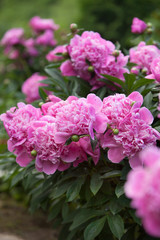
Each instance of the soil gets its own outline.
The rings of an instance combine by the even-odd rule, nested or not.
[[[42,212],[38,212],[34,215],[30,215],[28,211],[23,205],[16,201],[8,197],[2,195],[2,197],[0,194],[0,240],[33,240],[45,240],[43,239],[52,240],[56,240],[58,239],[57,235],[57,231],[53,230],[51,224],[47,222],[47,218]]]

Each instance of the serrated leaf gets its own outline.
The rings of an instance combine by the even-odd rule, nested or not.
[[[102,218],[90,223],[87,227],[84,232],[84,240],[93,240],[99,235],[103,228],[107,217],[106,216],[102,217]]]
[[[118,199],[121,195],[125,194],[124,193],[124,185],[121,183],[120,183],[116,186],[115,191],[115,193]]]
[[[98,192],[102,185],[103,184],[103,180],[100,178],[100,174],[96,172],[91,176],[90,189],[91,191],[95,196],[97,192]]]
[[[101,176],[102,179],[112,178],[121,176],[121,171],[119,170],[115,170],[108,172]]]
[[[123,220],[120,215],[108,215],[107,218],[110,229],[114,236],[118,238],[120,240],[124,233],[124,224]]]
[[[78,210],[76,215],[74,217],[72,225],[71,224],[70,229],[71,231],[87,221],[92,218],[97,217],[95,216],[100,216],[104,214],[104,211],[101,211],[87,208],[83,208],[79,210]]]
[[[48,96],[42,88],[41,86],[39,89],[39,94],[43,101],[45,102],[47,97]]]
[[[85,180],[85,177],[81,177],[74,181],[68,189],[66,195],[67,199],[69,202],[72,201],[78,196],[82,186]]]

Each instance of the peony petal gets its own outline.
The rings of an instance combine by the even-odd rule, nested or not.
[[[65,143],[70,136],[70,134],[63,132],[56,132],[54,138],[55,142],[58,144]]]
[[[131,93],[128,97],[129,98],[132,100],[136,102],[140,102],[142,106],[143,101],[143,97],[139,92],[135,91]]]
[[[96,96],[97,95],[90,93],[92,94],[88,94],[87,98],[87,102],[91,104],[92,106],[93,104],[94,110],[95,108],[96,112],[100,112],[103,106],[103,103],[100,98]]]
[[[125,156],[123,155],[123,151],[121,150],[124,150],[120,147],[116,147],[118,148],[110,148],[108,152],[108,158],[111,162],[116,163],[118,163],[123,160]]]
[[[142,107],[139,112],[140,114],[141,119],[143,120],[148,124],[152,124],[153,120],[154,120],[153,116],[149,110],[145,107]]]
[[[26,152],[22,152],[19,154],[18,155],[16,159],[16,162],[22,167],[26,167],[32,160],[31,156],[27,153]]]
[[[72,64],[70,60],[66,60],[68,61],[63,62],[61,66],[60,65],[60,69],[61,71],[63,76],[76,76],[76,74],[73,68]]]

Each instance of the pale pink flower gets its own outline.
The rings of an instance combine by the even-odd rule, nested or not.
[[[39,92],[39,87],[44,86],[46,86],[46,84],[39,82],[47,78],[46,76],[42,76],[38,73],[35,73],[25,81],[22,86],[22,91],[26,96],[26,102],[29,103],[30,103],[36,100],[40,99]]]
[[[48,46],[55,46],[57,42],[54,38],[54,35],[52,30],[46,30],[45,32],[37,37],[35,41],[37,45]]]
[[[100,86],[104,84],[96,80],[102,77],[101,74],[107,74],[115,76],[123,79],[123,73],[128,71],[124,66],[126,65],[128,60],[128,56],[125,57],[119,50],[119,56],[116,57],[112,55],[115,49],[115,45],[111,41],[107,41],[101,37],[98,33],[90,31],[86,31],[80,36],[76,35],[72,38],[68,47],[67,47],[70,58],[70,60],[65,61],[60,68],[63,75],[68,76],[73,76],[75,75],[82,78],[86,80],[93,86]]]
[[[145,78],[155,79],[157,82],[160,82],[160,56],[156,58],[155,57],[151,64],[151,68],[150,66],[151,70],[151,74]]]
[[[143,21],[140,19],[135,17],[135,19],[134,17],[132,23],[131,28],[131,32],[136,34],[140,34],[144,32],[146,30],[147,26],[147,24]]]
[[[59,28],[59,25],[55,24],[53,20],[54,19],[43,19],[38,16],[33,17],[30,21],[30,23],[29,23],[31,27],[34,31],[34,32],[39,33],[42,31],[49,30],[55,31],[56,30]]]
[[[1,41],[1,45],[4,46],[12,46],[18,44],[22,44],[24,39],[24,30],[21,28],[15,28],[8,30],[4,35]]]
[[[142,220],[143,225],[147,233],[151,235],[156,237],[160,237],[160,187],[159,183],[160,177],[160,150],[155,147],[150,147],[141,152],[140,157],[141,161],[145,166],[144,168],[138,167],[130,172],[128,175],[127,181],[125,185],[125,192],[127,196],[132,199],[131,206],[136,209],[136,213]]]
[[[47,54],[46,57],[46,59],[50,62],[54,61],[54,62],[62,60],[62,59],[65,57],[61,56],[55,54],[60,53],[62,54],[63,53],[67,53],[67,50],[65,45],[60,45],[58,46]]]
[[[108,154],[108,158],[114,163],[118,163],[126,157],[128,157],[130,161],[130,164],[132,168],[136,166],[141,164],[139,160],[139,155],[138,157],[139,152],[147,146],[156,144],[156,140],[160,138],[160,134],[154,129],[149,125],[153,122],[153,117],[149,110],[144,107],[140,108],[143,102],[143,98],[140,93],[136,92],[132,92],[127,98],[124,94],[118,94],[104,98],[102,112],[107,116],[108,129],[106,133],[102,135],[100,140],[102,148],[109,148]]]
[[[4,125],[4,126],[10,138],[8,141],[8,149],[10,152],[14,152],[17,156],[16,160],[19,165],[23,167],[29,164],[29,163],[33,158],[31,155],[31,151],[33,150],[32,146],[29,144],[27,131],[32,121],[37,120],[39,120],[42,115],[40,109],[35,108],[31,105],[26,105],[23,103],[18,103],[18,108],[14,107],[13,107],[8,111],[5,113],[0,115],[1,122],[2,120]]]
[[[146,70],[146,74],[150,74],[151,72],[151,64],[154,59],[160,56],[160,51],[156,46],[152,45],[146,45],[146,43],[144,42],[140,42],[137,47],[131,48],[129,52],[130,54],[130,62],[133,63],[137,64],[139,69],[141,69],[145,68]]]

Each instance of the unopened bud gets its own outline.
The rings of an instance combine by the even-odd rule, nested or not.
[[[120,132],[119,131],[118,129],[114,129],[112,130],[114,135],[116,135]]]
[[[37,156],[37,151],[36,150],[32,150],[31,153],[32,156],[35,157]]]
[[[45,102],[40,102],[39,105],[40,109],[44,103]]]
[[[74,142],[78,142],[79,140],[79,136],[77,135],[72,135],[71,140]]]
[[[72,33],[76,33],[78,30],[78,25],[74,23],[73,22],[70,26],[70,29]]]
[[[92,73],[93,71],[94,73],[94,67],[93,66],[89,66],[88,69],[88,71]]]
[[[148,28],[152,28],[152,26],[153,26],[151,22],[148,22],[147,25]]]
[[[147,72],[147,68],[143,68],[142,70],[142,74],[146,74]]]
[[[112,54],[113,56],[118,57],[120,53],[120,51],[118,50],[114,50]]]
[[[146,30],[148,34],[152,34],[153,32],[153,28],[149,27],[150,28],[146,28],[148,29]]]

